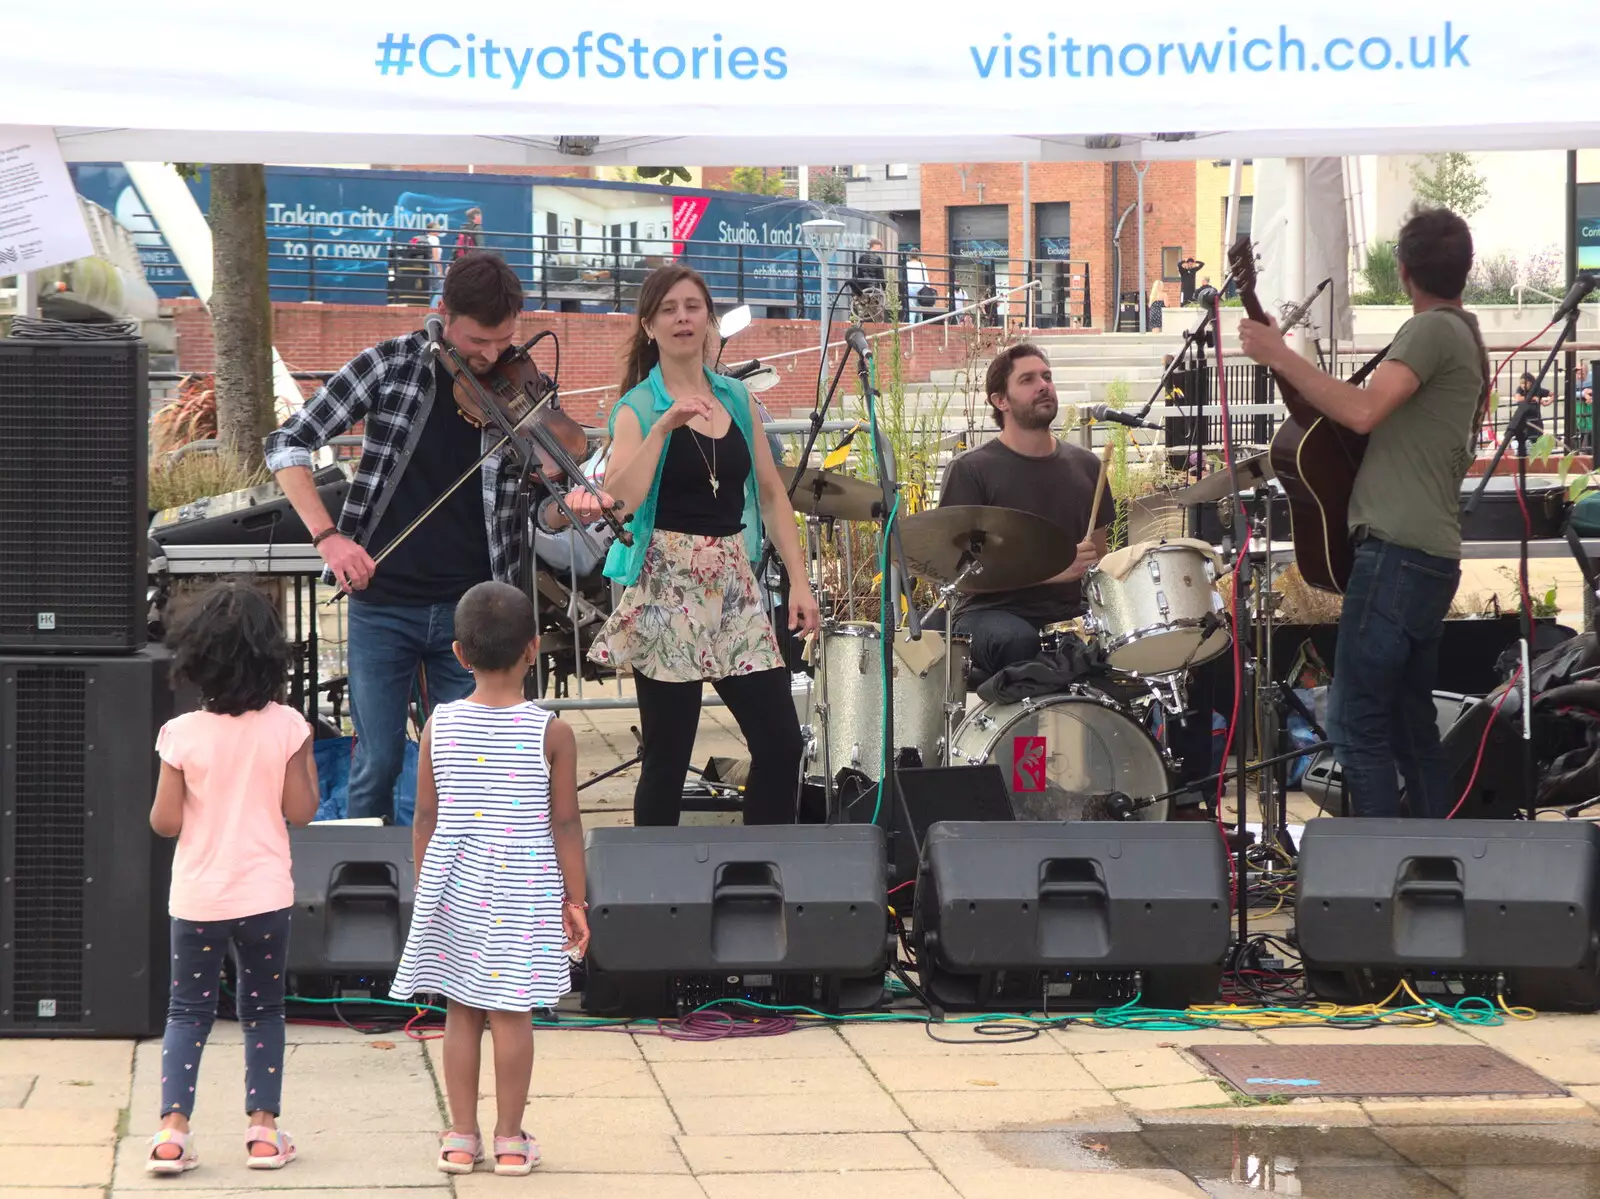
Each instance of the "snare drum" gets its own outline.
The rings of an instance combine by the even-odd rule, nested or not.
[[[1110,555],[1085,575],[1083,591],[1089,607],[1088,625],[1100,649],[1114,670],[1148,676],[1177,673],[1214,658],[1232,644],[1223,601],[1216,584],[1217,560],[1214,549],[1203,542],[1186,540],[1163,543],[1140,543]]]
[[[985,704],[971,712],[953,737],[951,765],[997,764],[1006,778],[1014,813],[1019,820],[1111,820],[1103,798],[1117,791],[1137,801],[1165,793],[1169,788],[1167,760],[1148,731],[1104,697],[1081,687],[1069,693],[1011,702]],[[1169,800],[1140,809],[1135,818],[1153,821],[1167,820]]]
[[[820,753],[828,778],[835,778],[840,770],[851,768],[876,779],[882,771],[884,707],[881,629],[868,623],[838,623],[822,629],[822,662],[816,685],[818,719],[814,723]],[[946,733],[946,708],[943,699],[947,665],[942,655],[923,675],[915,674],[896,655],[893,660],[894,748],[915,747],[927,767],[940,764]],[[944,642],[950,655],[948,702],[964,708],[971,639],[958,635]]]

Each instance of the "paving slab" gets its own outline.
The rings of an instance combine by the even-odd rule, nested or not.
[[[1566,1085],[1600,1085],[1600,1021],[1591,1016],[1541,1015],[1533,1021],[1511,1022],[1498,1026],[1472,1027],[1471,1034],[1475,1039],[1500,1051],[1556,1082]]]
[[[1208,1194],[1175,1170],[1117,1173],[1077,1173],[1021,1168],[958,1168],[944,1175],[962,1199],[1016,1199],[1020,1196],[1067,1195],[1092,1196],[1096,1199],[1206,1199]]]
[[[1286,1104],[1247,1104],[1210,1107],[1178,1108],[1155,1111],[1138,1111],[1138,1119],[1147,1127],[1194,1126],[1218,1126],[1232,1128],[1306,1128],[1353,1129],[1370,1127],[1371,1121],[1361,1104],[1351,1101],[1326,1101],[1296,1100]]]
[[[0,1109],[20,1108],[24,1103],[37,1082],[37,1074],[14,1074],[12,1075],[0,1075]]]
[[[682,1132],[692,1135],[720,1135],[810,1133],[908,1132],[912,1125],[898,1104],[885,1093],[876,1089],[839,1097],[811,1094],[777,1097],[753,1103],[749,1096],[729,1096],[709,1098],[673,1098],[672,1109],[682,1125]]]
[[[1113,1096],[1137,1113],[1161,1112],[1182,1109],[1233,1106],[1231,1093],[1215,1082],[1201,1081],[1186,1083],[1144,1087],[1115,1091]]]
[[[65,1146],[53,1145],[0,1145],[0,1177],[9,1180],[27,1179],[31,1184],[40,1187],[98,1187],[108,1185],[112,1178],[114,1148],[110,1144]]]
[[[655,1034],[637,1033],[632,1039],[646,1060],[653,1062],[703,1061],[770,1061],[793,1058],[813,1060],[829,1058],[856,1058],[856,1052],[834,1028],[822,1026],[802,1029],[783,1035],[755,1037],[727,1037],[712,1041],[687,1041]]]
[[[698,1174],[757,1173],[886,1170],[925,1170],[930,1162],[905,1133],[835,1133],[727,1136],[679,1136],[676,1142],[692,1170]]]
[[[838,1097],[842,1101],[848,1096],[882,1092],[879,1082],[859,1060],[842,1058],[778,1059],[764,1061],[656,1062],[651,1067],[664,1093],[672,1100],[732,1096],[789,1096],[810,1095]]]
[[[709,1199],[750,1199],[753,1195],[765,1199],[814,1199],[823,1193],[830,1199],[884,1199],[885,1194],[915,1196],[919,1199],[961,1199],[960,1194],[939,1174],[931,1170],[915,1171],[884,1171],[703,1175],[697,1178]]]
[[[444,1175],[439,1175],[440,1182],[434,1185],[383,1189],[375,1192],[371,1187],[272,1189],[272,1199],[371,1199],[375,1194],[384,1199],[448,1199],[451,1193],[449,1183]],[[239,1199],[248,1192],[237,1188],[209,1189],[203,1181],[196,1190],[191,1185],[200,1179],[202,1172],[196,1171],[184,1177],[183,1181],[168,1179],[166,1184],[175,1192],[181,1192],[183,1199]],[[118,1188],[110,1191],[110,1199],[148,1199],[151,1190]],[[18,1199],[29,1199],[35,1192],[18,1192]],[[84,1199],[84,1191],[69,1192],[78,1199]],[[298,1164],[285,1168],[285,1173],[298,1169]],[[0,1188],[0,1199],[8,1193]],[[256,1177],[269,1172],[252,1172]]]
[[[0,1039],[0,1076],[33,1075],[37,1080],[28,1093],[26,1104],[49,1109],[123,1107],[128,1105],[131,1083],[134,1042],[126,1040],[52,1039]]]
[[[681,1127],[663,1099],[536,1098],[529,1099],[522,1126],[539,1141],[543,1158],[540,1173],[685,1174],[689,1171],[674,1139]],[[491,1098],[479,1102],[480,1127],[486,1137],[492,1136],[497,1110]],[[436,1137],[428,1151],[436,1156]]]
[[[889,1091],[980,1091],[986,1089],[1014,1091],[1100,1089],[1100,1085],[1078,1061],[1070,1057],[1050,1056],[1044,1059],[1030,1055],[998,1055],[987,1060],[980,1060],[964,1051],[948,1055],[872,1056],[866,1060],[874,1075]]]
[[[1099,1085],[1115,1090],[1141,1087],[1172,1086],[1203,1081],[1208,1076],[1175,1048],[1152,1048],[1140,1050],[1114,1050],[1082,1055],[1078,1060]]]
[[[608,1098],[659,1098],[661,1093],[646,1063],[623,1039],[631,1056],[567,1057],[536,1053],[530,1081],[530,1096]],[[495,1083],[492,1044],[486,1037],[481,1050],[479,1097],[493,1098]],[[441,1042],[430,1042],[427,1051],[434,1077],[443,1088],[443,1052]]]
[[[1540,1199],[1591,1199],[1600,1193],[1600,1167],[1584,1166],[1526,1166],[1428,1167],[1426,1172],[1451,1194],[1474,1199],[1496,1199],[1515,1196],[1536,1196]]]
[[[1015,1041],[972,1033],[969,1026],[945,1024],[931,1026],[932,1037],[920,1022],[899,1024],[848,1024],[841,1027],[838,1034],[862,1057],[921,1055],[943,1056],[953,1054],[983,1056],[1064,1054],[1068,1051],[1056,1040],[1047,1035]]]
[[[0,1199],[99,1199],[104,1193],[103,1188],[16,1187],[0,1185]]]
[[[1361,1106],[1375,1125],[1424,1125],[1435,1126],[1553,1124],[1588,1123],[1594,1120],[1595,1112],[1582,1097],[1508,1097],[1495,1098],[1444,1098],[1420,1100],[1363,1100]]]
[[[19,1109],[0,1109],[0,1146],[55,1145],[115,1145],[122,1111],[112,1108],[77,1108],[58,1110],[31,1107]]]
[[[540,1199],[706,1199],[706,1193],[696,1179],[687,1175],[671,1176],[628,1175],[599,1173],[571,1174],[550,1173],[542,1167],[529,1178],[498,1177],[483,1169],[471,1175],[456,1177],[454,1194],[459,1199],[504,1199],[509,1194],[537,1194]],[[386,1193],[379,1199],[390,1199]]]
[[[1123,1128],[1074,1132],[1052,1131],[916,1132],[910,1138],[938,1170],[950,1177],[961,1170],[1021,1169],[1073,1173],[1135,1169],[1160,1169],[1168,1167],[1166,1159],[1136,1136],[1139,1125],[1128,1119]]]
[[[990,1091],[979,1093],[945,1091],[899,1092],[894,1096],[919,1131],[956,1131],[1093,1127],[1120,1124],[1123,1112],[1109,1093],[1099,1088],[1061,1091]]]

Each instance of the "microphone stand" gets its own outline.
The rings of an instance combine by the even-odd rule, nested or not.
[[[1528,449],[1531,427],[1540,410],[1538,394],[1565,342],[1576,337],[1579,308],[1574,304],[1556,341],[1542,367],[1528,398],[1518,404],[1509,421],[1504,435],[1472,496],[1464,507],[1465,514],[1473,514],[1513,438],[1517,443],[1517,488],[1519,496],[1526,498]],[[1527,518],[1523,519],[1519,541],[1519,582],[1522,733],[1522,768],[1526,818],[1533,821],[1537,815],[1537,774],[1532,737],[1531,647],[1533,635],[1533,619],[1528,579],[1530,555]]]
[[[1214,313],[1208,308],[1200,321],[1183,335],[1183,342],[1158,381],[1149,398],[1138,413],[1138,419],[1142,420],[1146,418],[1157,400],[1165,391],[1169,378],[1179,369],[1190,349],[1196,342],[1200,342],[1200,355],[1204,358],[1204,345],[1203,340],[1212,322]]]
[[[874,452],[878,463],[883,512],[886,527],[880,537],[880,554],[885,548],[883,538],[887,537],[894,559],[886,565],[880,585],[885,589],[889,614],[882,629],[882,676],[884,681],[885,705],[883,742],[884,763],[877,808],[880,822],[892,822],[890,804],[885,803],[881,788],[894,786],[892,774],[898,748],[894,744],[894,708],[893,666],[900,597],[906,594],[908,637],[914,641],[922,639],[921,619],[909,592],[902,589],[909,583],[910,576],[899,527],[895,520],[894,496],[897,489],[896,466],[892,448],[882,434],[877,411],[878,392],[872,381],[871,354],[856,348],[858,375],[866,403]],[[946,653],[950,652],[947,638]]]

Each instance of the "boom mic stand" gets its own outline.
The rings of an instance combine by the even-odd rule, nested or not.
[[[1579,311],[1574,302],[1561,332],[1545,361],[1527,399],[1519,403],[1508,422],[1504,436],[1463,512],[1469,515],[1474,512],[1513,438],[1517,443],[1517,487],[1519,496],[1526,497],[1528,449],[1531,428],[1539,412],[1538,394],[1547,375],[1565,343],[1575,338]],[[1527,520],[1524,516],[1519,540],[1520,674],[1521,679],[1522,753],[1524,804],[1527,820],[1537,818],[1537,775],[1532,736],[1531,650],[1533,627],[1528,578],[1530,552]]]

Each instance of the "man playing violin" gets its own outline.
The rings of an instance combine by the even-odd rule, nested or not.
[[[452,653],[454,606],[470,587],[491,579],[516,584],[523,537],[516,514],[522,472],[510,468],[502,450],[483,459],[478,486],[461,485],[377,566],[372,555],[383,550],[501,439],[493,425],[481,430],[458,411],[449,374],[436,363],[426,334],[420,331],[365,349],[324,385],[302,408],[265,439],[266,460],[327,566],[323,578],[349,593],[347,660],[356,751],[349,782],[348,816],[393,818],[393,792],[403,766],[408,706],[419,675],[425,710],[470,694],[473,680]],[[520,280],[499,256],[474,250],[450,264],[442,294],[444,338],[475,373],[488,373],[513,344],[524,295]],[[362,421],[363,448],[350,490],[336,522],[327,511],[312,480],[312,453]]]

